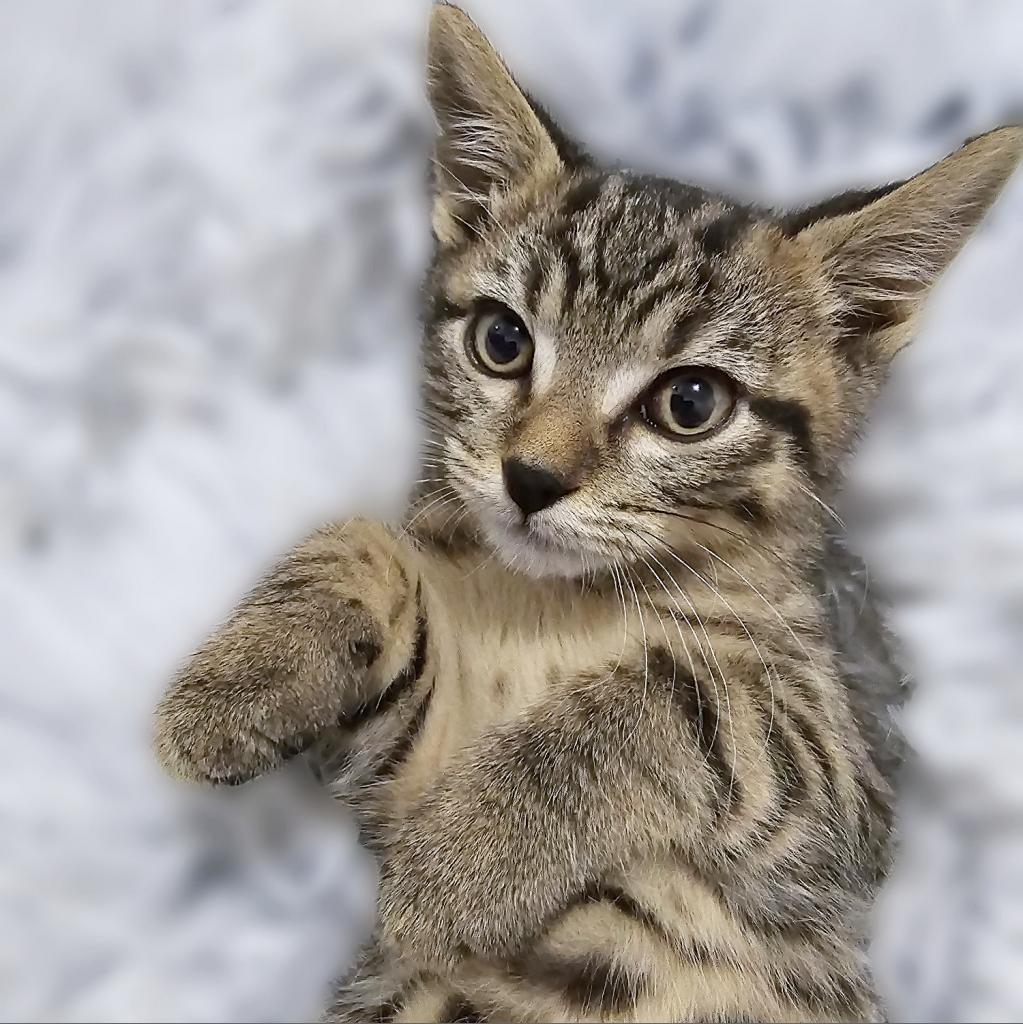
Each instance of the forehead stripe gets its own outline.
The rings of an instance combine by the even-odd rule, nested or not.
[[[752,216],[749,210],[741,207],[735,207],[720,215],[709,223],[696,229],[694,237],[708,258],[723,255],[731,250],[752,222]]]
[[[564,268],[564,281],[561,308],[562,316],[566,316],[572,310],[580,284],[581,273],[580,258],[578,254],[566,238],[560,238],[558,244],[558,254]]]
[[[598,200],[602,192],[603,182],[600,177],[586,177],[570,188],[565,197],[561,207],[561,213],[568,219],[584,212]]]
[[[637,328],[643,325],[652,313],[665,301],[673,296],[686,293],[686,282],[682,280],[670,280],[663,284],[655,287],[633,307],[630,319]]]
[[[526,308],[531,314],[536,312],[539,300],[548,283],[550,275],[550,264],[537,252],[533,252],[531,256],[529,265],[524,278],[524,299]]]

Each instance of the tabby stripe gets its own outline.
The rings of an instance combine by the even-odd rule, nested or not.
[[[445,1002],[438,1017],[439,1021],[445,1024],[483,1024],[485,1019],[479,1010],[467,1001],[465,997],[456,993]]]
[[[707,258],[725,255],[733,248],[750,225],[752,220],[750,211],[741,207],[736,207],[723,213],[710,222],[697,228],[694,233],[695,240]]]
[[[733,501],[732,510],[738,517],[758,526],[765,526],[769,520],[769,515],[763,501],[752,491]]]
[[[463,319],[468,316],[469,310],[465,307],[442,295],[438,295],[431,302],[427,312],[427,327],[437,329],[453,321]]]
[[[771,426],[788,434],[795,446],[799,459],[811,473],[815,473],[817,457],[812,438],[809,413],[806,407],[797,400],[782,399],[770,397],[753,398],[749,405],[750,410],[759,418]]]
[[[622,913],[670,941],[668,934],[661,923],[649,909],[644,907],[633,897],[624,890],[618,887],[605,887],[601,886],[596,889],[592,895],[592,899],[611,903]]]
[[[670,241],[659,250],[650,255],[644,263],[641,273],[643,281],[651,281],[678,255],[678,242]]]
[[[406,730],[396,741],[389,752],[385,755],[379,764],[377,771],[378,781],[394,777],[406,760],[420,733],[427,717],[434,692],[432,684],[416,711]]]
[[[408,576],[398,560],[392,560],[391,567],[398,575],[398,591],[400,595],[389,616],[388,628],[391,632],[397,627],[404,616],[412,599],[419,602],[421,589],[418,582],[414,597],[412,596],[408,581]],[[367,563],[367,568],[372,569],[372,563]]]
[[[682,952],[686,960],[692,963],[707,965],[717,963],[718,959],[713,950],[704,943],[677,935],[671,933],[651,909],[644,906],[628,893],[619,887],[602,887],[597,888],[593,895],[595,899],[612,904],[620,912],[652,932],[662,941],[672,949]]]
[[[413,684],[421,678],[425,665],[427,654],[428,632],[426,618],[423,605],[421,581],[417,583],[416,600],[417,609],[416,634],[413,653],[410,663],[399,675],[404,676],[407,684]]]
[[[655,285],[657,277],[667,268],[678,252],[677,243],[670,242],[647,259],[638,273],[614,278],[607,272],[603,250],[598,250],[597,255],[598,262],[597,273],[602,276],[602,286],[606,288],[609,301],[619,305],[627,305],[642,287]]]
[[[627,196],[637,199],[649,208],[655,202],[662,219],[666,209],[670,209],[684,217],[692,214],[706,203],[707,193],[699,187],[651,175],[637,175],[624,180],[624,191]]]
[[[769,762],[777,789],[779,810],[782,814],[805,802],[809,796],[807,780],[796,749],[797,738],[793,735],[791,722],[787,714],[789,706],[782,698],[772,693],[755,694],[757,716],[764,733],[764,752]]]
[[[683,313],[677,318],[667,333],[664,349],[665,359],[680,352],[686,344],[690,342],[696,331],[707,321],[708,311],[704,306],[694,306]]]
[[[891,795],[882,792],[869,780],[864,778],[859,780],[861,789],[865,797],[863,806],[865,814],[874,814],[881,823],[884,835],[888,833],[893,823],[894,810],[892,806]]]
[[[400,998],[396,997],[364,1010],[360,1009],[360,1013],[365,1013],[365,1019],[373,1024],[390,1024],[403,1007]]]
[[[677,685],[673,689],[673,699],[680,705],[687,720],[693,724],[700,749],[706,764],[714,776],[716,800],[714,812],[717,821],[726,813],[739,805],[741,798],[741,786],[722,751],[722,725],[720,711],[698,679],[690,673],[682,671],[675,667]]]
[[[803,1008],[809,1009],[816,1015],[824,1015],[821,1019],[862,1019],[867,1009],[865,998],[865,983],[860,979],[850,979],[838,973],[819,978],[812,978],[791,972],[775,980],[775,988],[781,1000],[790,1000]]]
[[[579,958],[543,957],[539,952],[515,959],[509,969],[522,981],[564,997],[572,1006],[573,1010],[585,1013],[623,1013],[633,1008],[639,991],[645,984],[645,979],[632,974],[619,965],[599,960],[593,957]]]
[[[547,286],[550,274],[550,267],[548,262],[537,253],[533,253],[524,279],[525,303],[526,309],[530,312],[535,314],[540,296]]]
[[[606,259],[606,250],[598,244],[594,250],[592,258],[592,273],[596,287],[611,301],[621,301],[613,297],[614,293],[615,283],[608,270]]]
[[[858,355],[856,345],[850,344],[850,340],[867,336],[902,323],[908,315],[909,307],[907,303],[892,299],[875,299],[863,298],[855,305],[849,306],[840,311],[836,319],[836,325],[845,342],[839,347],[847,360],[854,369],[862,369],[863,358]]]
[[[581,272],[579,255],[565,239],[560,239],[558,247],[559,255],[565,270],[564,290],[562,297],[562,317],[571,311],[580,285]]]
[[[719,898],[739,926],[743,929],[772,940],[780,938],[793,943],[811,944],[819,938],[819,929],[815,929],[805,913],[793,917],[791,908],[785,908],[754,906],[741,906],[722,898],[719,892]]]
[[[771,768],[775,786],[775,799],[773,812],[760,821],[755,838],[759,845],[765,845],[777,837],[794,812],[809,799],[809,792],[805,775],[801,768],[790,736],[782,719],[776,716],[770,731],[766,735],[765,749]],[[738,848],[734,852],[736,860],[747,855]]]
[[[600,197],[603,186],[603,181],[601,177],[587,177],[572,186],[566,194],[559,212],[565,217],[570,219],[587,211]]]
[[[251,774],[242,775],[238,774],[228,774],[224,775],[210,775],[209,779],[218,786],[236,787],[252,781],[255,776]]]
[[[788,717],[795,727],[801,740],[813,755],[820,767],[825,781],[825,785],[833,801],[837,800],[838,790],[837,769],[825,745],[820,732],[806,716],[790,707],[786,710]]]
[[[450,557],[465,552],[471,543],[471,537],[460,531],[446,534],[429,532],[425,530],[417,530],[417,540],[429,545]]]
[[[719,278],[714,266],[708,259],[704,258],[697,265],[694,272],[696,290],[701,297],[705,298],[713,289],[717,287]]]
[[[424,613],[420,582],[416,594],[417,611],[416,624],[416,633],[412,653],[408,663],[375,699],[362,703],[348,713],[342,716],[338,723],[345,728],[357,728],[373,717],[390,710],[404,694],[411,689],[420,678],[424,670],[427,653],[428,637],[427,621]]]
[[[884,868],[879,866],[886,863],[893,823],[893,810],[889,801],[868,780],[862,779],[858,782],[864,797],[857,810],[857,824],[859,841],[868,849],[873,852],[873,863],[879,865],[875,880],[881,881],[884,874]]]
[[[772,767],[779,790],[779,802],[782,813],[790,811],[805,801],[808,797],[807,783],[800,766],[785,722],[778,717],[772,722],[768,736],[768,749],[771,755]]]
[[[639,328],[660,304],[673,295],[684,294],[685,285],[683,281],[673,279],[663,284],[655,287],[631,310],[630,321]]]

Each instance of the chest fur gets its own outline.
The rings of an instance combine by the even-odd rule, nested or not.
[[[550,582],[519,581],[508,587],[508,574],[484,569],[468,574],[462,565],[454,562],[430,567],[431,592],[427,596],[430,630],[431,710],[411,772],[416,789],[427,784],[487,729],[513,718],[556,688],[592,674],[596,678],[609,672],[643,642],[613,596],[585,591],[576,581],[572,586],[551,586]]]

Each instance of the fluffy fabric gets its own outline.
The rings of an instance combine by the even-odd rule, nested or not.
[[[373,876],[345,822],[296,770],[242,791],[195,794],[161,780],[149,753],[149,713],[171,668],[273,556],[317,520],[355,508],[375,514],[395,508],[409,482],[414,451],[415,289],[428,244],[422,188],[424,0],[366,4],[308,1],[11,0],[0,7],[0,182],[0,705],[0,1019],[303,1020],[316,1013],[331,975],[367,928]],[[905,719],[924,779],[906,801],[903,862],[879,914],[876,963],[896,1019],[1011,1019],[1023,1012],[1019,959],[1023,726],[1017,690],[1023,643],[1023,460],[1023,322],[1017,289],[1023,257],[1023,182],[1016,182],[936,295],[918,342],[903,358],[853,471],[845,511],[879,587],[889,594],[919,692]],[[602,156],[727,187],[783,205],[911,173],[976,132],[1023,115],[1022,8],[1015,0],[792,3],[646,0],[631,4],[479,0],[467,6],[536,95]]]

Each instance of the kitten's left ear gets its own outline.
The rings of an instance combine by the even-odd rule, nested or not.
[[[475,23],[461,9],[442,2],[432,8],[428,48],[429,97],[441,130],[436,145],[436,185],[434,229],[441,243],[455,243],[484,215],[493,198],[512,183],[532,178],[540,181],[559,172],[563,165],[554,137]]]
[[[886,362],[907,342],[912,319],[926,293],[955,257],[1001,191],[1023,155],[1023,128],[1000,128],[972,140],[955,153],[902,184],[885,191],[853,212],[813,220],[796,235],[822,263],[834,287],[835,315],[843,330],[846,345],[865,340],[864,362]]]

